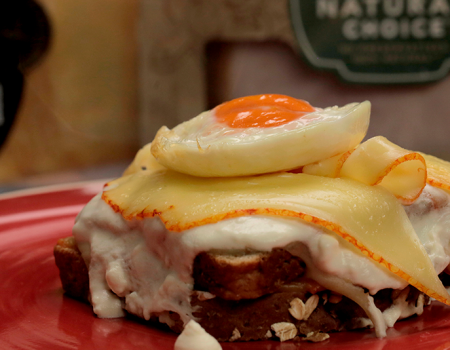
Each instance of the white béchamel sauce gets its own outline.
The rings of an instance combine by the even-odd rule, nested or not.
[[[185,324],[193,318],[190,297],[193,286],[192,271],[193,260],[199,252],[214,249],[252,249],[266,252],[276,247],[286,247],[291,253],[301,257],[307,264],[310,276],[325,287],[347,296],[359,304],[366,312],[373,323],[378,336],[384,336],[386,328],[409,312],[397,311],[407,307],[399,301],[390,312],[381,313],[375,306],[372,297],[361,288],[367,288],[371,295],[384,288],[402,289],[406,287],[406,282],[363,255],[348,243],[321,227],[310,224],[298,219],[267,216],[252,216],[235,218],[194,228],[180,233],[167,231],[158,218],[128,221],[124,220],[121,215],[114,212],[98,195],[82,211],[77,218],[73,231],[83,257],[89,267],[90,291],[94,312],[100,317],[121,317],[127,311],[147,319],[152,315],[160,315],[160,321],[170,323],[166,310],[178,313]],[[427,186],[418,200],[406,210],[438,273],[449,264],[450,216],[449,196],[443,191]],[[429,211],[437,202],[441,208]]]
[[[198,323],[191,319],[186,325],[182,333],[178,337],[174,345],[174,350],[221,350],[222,348],[218,341],[204,330]]]

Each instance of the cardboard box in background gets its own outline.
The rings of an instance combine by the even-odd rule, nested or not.
[[[75,1],[39,0],[38,2],[45,10],[52,26],[52,35],[50,49],[40,64],[27,75],[21,107],[6,142],[0,151],[0,182],[11,182],[29,176],[72,169],[82,169],[95,165],[112,163],[120,160],[131,159],[139,146],[137,135],[137,42],[136,38],[138,9],[138,0],[79,0]]]

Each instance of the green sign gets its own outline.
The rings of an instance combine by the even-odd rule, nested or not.
[[[335,70],[345,81],[357,83],[421,83],[435,81],[446,76],[450,68],[450,0],[290,0],[289,3],[293,27],[301,49],[305,57],[315,68]]]

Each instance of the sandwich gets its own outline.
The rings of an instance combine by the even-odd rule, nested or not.
[[[317,108],[304,101],[282,95],[266,94],[231,100],[173,128],[162,127],[152,142],[141,149],[122,177],[106,184],[102,192],[92,199],[77,217],[72,236],[58,241],[54,251],[63,287],[68,295],[89,302],[98,318],[122,317],[129,313],[145,319],[166,324],[177,334],[194,320],[218,341],[243,341],[269,339],[323,341],[330,333],[365,328],[373,329],[374,336],[385,337],[387,329],[401,319],[421,314],[432,299],[450,305],[450,296],[445,287],[450,260],[450,163],[425,154],[404,149],[379,136],[364,141],[370,118],[370,102],[354,103],[341,107]]]

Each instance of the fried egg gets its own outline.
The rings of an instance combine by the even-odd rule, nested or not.
[[[370,102],[354,103],[339,108],[335,106],[324,109],[313,107],[305,101],[282,95],[268,94],[244,97],[227,102],[201,114],[194,118],[177,126],[171,130],[164,126],[159,130],[151,147],[151,152],[159,163],[170,169],[186,174],[203,177],[223,177],[261,174],[293,169],[331,157],[354,148],[363,140],[368,128],[370,116]]]

